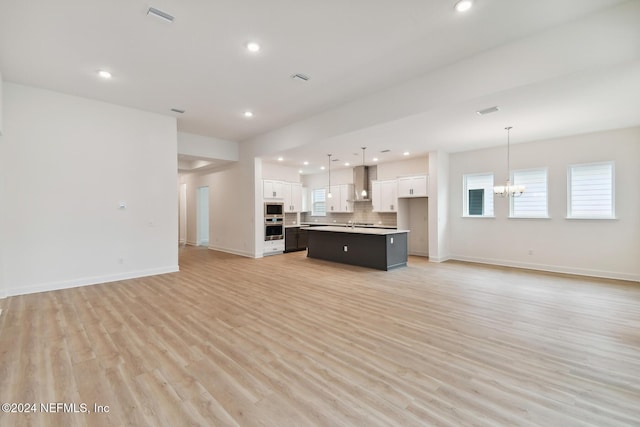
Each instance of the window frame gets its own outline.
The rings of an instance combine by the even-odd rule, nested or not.
[[[518,172],[526,172],[539,171],[544,172],[545,183],[544,194],[545,211],[544,215],[514,215],[515,206],[516,202],[529,193],[527,193],[526,182],[525,185],[525,191],[521,197],[509,197],[509,219],[549,219],[549,167],[539,167],[537,168],[532,168],[512,170],[510,173],[510,180],[513,186],[521,184],[515,181],[515,174]]]
[[[483,173],[475,173],[463,174],[463,190],[462,194],[463,202],[463,218],[495,218],[495,205],[493,202],[493,187],[495,183],[495,176],[493,172],[485,172]],[[468,177],[480,177],[483,176],[491,176],[491,186],[484,188],[485,191],[483,197],[483,215],[473,215],[469,214],[469,204],[468,202],[469,198]],[[491,212],[487,214],[487,201],[490,196],[491,198]],[[474,191],[474,188],[470,189]]]
[[[574,220],[575,219],[582,220],[580,219],[593,220],[616,220],[615,201],[615,161],[603,161],[601,162],[595,162],[571,164],[567,166],[567,214],[566,219]],[[592,166],[596,165],[606,165],[610,166],[611,182],[610,192],[611,200],[609,215],[577,215],[574,213],[572,199],[572,186],[573,182],[572,177],[572,172],[574,168]]]
[[[326,208],[327,206],[327,199],[326,195],[327,191],[326,188],[315,188],[317,189],[312,189],[311,194],[311,216],[327,216]],[[317,201],[315,199],[317,191],[322,191],[324,194],[324,200],[315,202]],[[320,211],[316,210],[316,203],[324,203],[324,210]]]

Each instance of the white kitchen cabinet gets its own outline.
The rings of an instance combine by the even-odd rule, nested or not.
[[[417,175],[419,176],[402,177],[398,179],[398,198],[423,197],[428,197],[428,176],[424,175]]]
[[[284,210],[287,213],[302,212],[302,183],[293,183],[283,182],[283,188]]]
[[[398,199],[397,194],[398,180],[385,180],[383,181],[372,181],[372,208],[373,212],[397,212]]]
[[[263,195],[264,199],[284,199],[284,182],[280,181],[270,180],[263,180]]]
[[[341,185],[330,186],[330,190],[332,197],[327,199],[327,212],[334,213],[346,212],[347,213],[354,211],[353,203],[352,201],[354,197],[354,184],[343,184]]]
[[[276,254],[280,254],[284,252],[285,248],[285,242],[283,238],[279,240],[275,240],[265,241],[263,248],[263,256],[266,256]]]

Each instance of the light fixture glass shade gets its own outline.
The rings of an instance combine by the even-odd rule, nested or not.
[[[473,4],[472,0],[459,0],[455,5],[455,9],[459,12],[465,12],[469,10],[473,5]]]
[[[364,188],[361,193],[361,196],[364,198],[368,197],[367,196],[367,192]]]

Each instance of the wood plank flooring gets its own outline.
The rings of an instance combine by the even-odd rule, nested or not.
[[[0,402],[36,403],[36,413],[0,413],[0,426],[598,426],[640,426],[640,284],[565,276],[452,262],[437,264],[412,256],[407,267],[385,272],[308,259],[303,251],[256,260],[188,246],[180,251],[180,273],[15,297],[0,300]],[[76,413],[42,413],[40,403],[76,403]],[[109,409],[109,413],[94,413],[94,403]]]

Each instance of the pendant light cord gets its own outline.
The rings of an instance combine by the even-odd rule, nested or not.
[[[511,126],[504,128],[507,130],[508,136],[507,156],[507,180],[510,184],[510,129],[512,129],[512,127]]]

